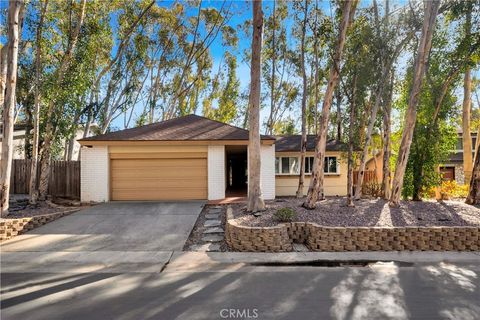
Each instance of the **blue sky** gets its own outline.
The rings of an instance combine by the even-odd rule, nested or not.
[[[239,30],[238,35],[240,40],[238,46],[234,52],[237,56],[238,65],[237,74],[241,84],[241,91],[247,90],[250,80],[250,70],[247,64],[242,62],[242,53],[245,49],[249,49],[251,44],[251,38]],[[229,22],[229,26],[236,27],[241,25],[247,20],[252,18],[252,11],[251,4],[247,1],[233,1],[226,3],[227,6],[231,5],[234,14]],[[210,53],[214,61],[213,70],[217,71],[219,62],[224,53],[225,49],[221,44],[221,38],[220,35],[210,48]],[[328,1],[323,1],[319,0],[319,4],[326,14],[332,16],[334,13],[335,7]],[[221,1],[214,1],[204,0],[201,7],[213,7],[220,8],[223,2]],[[270,16],[272,9],[273,1],[264,1],[263,6],[265,16]],[[400,6],[405,5],[406,0],[391,1],[392,9],[395,5]],[[173,1],[157,1],[158,5],[168,7],[172,5]],[[287,18],[287,30],[291,30],[294,22],[291,16]],[[9,1],[0,0],[0,10],[5,11]],[[123,125],[123,121],[120,117],[112,125],[120,129]],[[264,121],[269,111],[268,108],[264,108],[261,113],[262,120]],[[135,108],[134,114],[137,116],[143,111],[143,105]],[[361,2],[360,7],[365,7],[371,5],[371,1],[365,0]],[[463,96],[463,91],[460,87],[458,90],[458,99],[460,103]],[[0,36],[0,41],[3,45],[6,41],[6,37],[3,32]],[[191,8],[187,15],[196,15],[196,8]],[[0,25],[5,25],[5,14],[1,15]],[[291,115],[294,119],[300,119],[298,111]],[[474,74],[479,78],[479,71],[475,70]],[[112,24],[115,25],[117,19],[112,19]],[[403,66],[408,58],[403,57]],[[199,107],[196,112],[201,114],[201,107]],[[477,101],[473,98],[474,108]],[[265,105],[269,105],[269,101],[265,101]],[[289,39],[292,44],[295,40]],[[111,54],[115,54],[115,48]],[[23,32],[27,32],[26,27]]]

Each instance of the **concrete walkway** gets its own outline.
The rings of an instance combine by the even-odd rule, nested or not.
[[[78,212],[50,223],[1,244],[2,271],[16,270],[20,272],[30,270],[35,271],[49,270],[53,267],[66,272],[89,272],[108,269],[113,272],[119,268],[124,272],[159,272],[170,258],[173,251],[178,251],[182,249],[203,207],[204,202],[113,202],[95,206]]]

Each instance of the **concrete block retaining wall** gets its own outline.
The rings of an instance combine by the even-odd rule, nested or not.
[[[55,220],[62,217],[70,214],[79,210],[77,209],[67,211],[48,214],[35,216],[31,217],[11,219],[0,219],[0,242],[7,240],[21,234]]]
[[[296,222],[280,224],[274,227],[253,227],[241,226],[233,218],[231,210],[227,211],[226,236],[227,243],[232,249],[240,251],[280,252],[285,251],[291,251],[293,243],[304,243],[310,250],[317,251],[476,251],[480,250],[480,227],[395,227],[391,228],[383,227],[326,227],[311,223]]]

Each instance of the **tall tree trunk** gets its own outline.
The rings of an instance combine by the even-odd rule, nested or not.
[[[389,91],[388,96],[384,104],[383,125],[383,149],[382,153],[383,155],[382,188],[383,199],[389,199],[390,195],[391,179],[390,165],[391,149],[391,116],[393,95],[394,71],[392,70],[391,74],[391,78]]]
[[[473,163],[472,150],[471,123],[471,89],[472,85],[471,76],[471,72],[470,67],[467,67],[465,72],[464,81],[464,91],[463,106],[462,121],[463,153],[464,179],[464,184],[470,184],[470,180],[472,176],[472,167]]]
[[[326,144],[330,110],[332,102],[334,90],[338,83],[341,59],[345,42],[347,30],[354,14],[357,3],[357,0],[349,1],[351,0],[343,2],[342,13],[342,19],[339,31],[338,41],[336,46],[335,53],[330,70],[329,79],[326,90],[322,107],[322,115],[318,134],[313,167],[309,188],[306,199],[303,205],[306,208],[311,209],[315,209],[319,193],[323,188],[323,173]]]
[[[303,191],[304,187],[305,171],[305,160],[307,145],[306,118],[307,109],[306,111],[308,85],[305,62],[305,47],[306,27],[308,16],[308,0],[305,0],[304,17],[302,26],[301,47],[301,52],[300,59],[303,84],[302,103],[302,107],[301,116],[302,120],[300,152],[300,164],[299,181],[298,188],[296,194],[296,198],[302,198],[304,195]]]
[[[477,147],[477,149],[475,152],[475,162],[473,168],[472,176],[470,182],[469,194],[468,195],[465,202],[468,204],[472,204],[472,205],[480,203],[480,151]]]
[[[252,43],[251,74],[251,80],[249,102],[249,133],[248,156],[248,196],[247,211],[255,213],[256,212],[265,210],[265,206],[262,195],[260,179],[261,173],[261,145],[259,127],[260,100],[261,84],[260,80],[261,64],[262,34],[263,22],[262,1],[253,1],[253,36]]]
[[[56,103],[56,99],[53,97],[48,105],[46,118],[47,122],[45,132],[41,165],[41,169],[39,185],[39,197],[41,200],[45,200],[47,195],[50,171],[51,153],[51,147],[54,136],[53,116]],[[75,49],[83,22],[85,16],[86,0],[82,0],[76,27],[73,32],[66,50],[56,74],[55,84],[59,87],[62,83],[65,75],[67,71]]]
[[[440,2],[439,0],[429,0],[424,2],[425,14],[422,31],[415,63],[414,76],[412,87],[410,94],[401,143],[398,156],[395,173],[392,186],[392,191],[390,201],[390,206],[398,206],[400,199],[406,167],[407,164],[415,126],[417,109],[418,102],[426,67],[429,58],[436,17]]]
[[[273,121],[275,110],[275,99],[276,101],[275,92],[275,84],[276,62],[275,32],[276,24],[276,0],[273,0],[273,12],[272,16],[273,20],[272,37],[272,47],[273,53],[271,59],[272,59],[271,78],[270,106],[270,114],[269,118],[267,122],[267,130],[266,134],[273,134],[273,125],[274,125]]]
[[[472,167],[473,163],[472,154],[471,121],[471,102],[472,88],[471,73],[470,66],[467,65],[465,72],[464,81],[464,89],[463,106],[462,121],[463,143],[463,155],[464,177],[464,184],[470,184],[470,180],[472,176]],[[465,31],[466,37],[470,38],[471,30],[471,12],[469,9],[466,14]],[[470,9],[473,7],[469,5]]]
[[[341,108],[341,104],[342,98],[340,88],[337,88],[336,97],[336,104],[337,108],[336,115],[336,124],[337,128],[336,133],[336,139],[339,141],[341,141],[342,137],[342,123]]]
[[[40,86],[41,82],[40,78],[42,73],[41,60],[41,47],[43,24],[48,4],[48,0],[45,0],[44,4],[42,8],[36,33],[36,45],[35,68],[35,78],[34,107],[32,116],[33,120],[32,159],[30,171],[29,192],[29,200],[30,204],[36,204],[38,196],[37,183],[37,167],[39,159],[38,155],[39,135],[39,118],[40,114],[41,92]]]
[[[8,214],[9,204],[10,180],[13,155],[13,128],[14,124],[13,120],[14,114],[17,74],[18,58],[20,14],[21,9],[24,4],[21,0],[13,0],[9,2],[8,15],[8,29],[7,33],[8,37],[7,52],[7,68],[4,103],[3,108],[3,125],[2,154],[0,168],[0,216],[5,216]]]
[[[353,152],[355,123],[356,93],[357,75],[356,70],[353,76],[352,87],[352,96],[350,104],[351,104],[350,109],[349,129],[348,144],[348,155],[347,184],[347,206],[352,207],[354,206],[353,199],[353,177],[354,165]]]
[[[7,45],[4,45],[0,50],[0,106],[4,105],[5,96],[6,80],[8,64],[7,61]]]

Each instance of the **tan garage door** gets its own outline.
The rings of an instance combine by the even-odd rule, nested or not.
[[[128,159],[111,159],[111,200],[186,200],[207,199],[207,158],[159,158],[137,159],[132,158]]]

